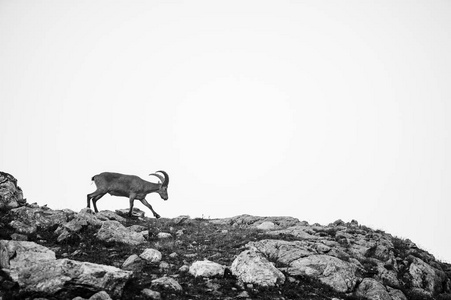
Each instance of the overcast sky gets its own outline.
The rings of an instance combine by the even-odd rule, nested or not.
[[[184,214],[215,218],[247,214],[267,216],[291,216],[313,223],[327,224],[338,219],[360,223],[413,241],[439,258],[451,262],[451,120],[451,1],[445,1],[148,1],[4,1],[0,2],[0,170],[16,176],[29,203],[47,204],[53,209],[68,208],[78,211],[86,206],[86,194],[95,190],[90,177],[105,170],[137,175],[155,182],[148,174],[161,169],[170,174],[169,200],[165,202],[154,193],[146,197],[162,217],[173,217]],[[99,209],[115,209],[129,207],[126,198],[106,196],[98,202]],[[142,204],[136,201],[135,205],[151,214]]]

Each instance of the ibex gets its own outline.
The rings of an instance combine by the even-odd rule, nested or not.
[[[157,192],[163,200],[168,200],[168,195],[167,190],[169,181],[169,177],[166,172],[161,170],[149,175],[153,175],[159,178],[161,182],[157,183],[154,183],[146,181],[137,176],[117,173],[106,172],[93,176],[92,179],[96,184],[97,190],[87,195],[87,207],[90,208],[90,200],[92,199],[95,212],[98,212],[96,202],[107,193],[114,196],[128,197],[130,204],[129,216],[131,216],[134,202],[135,199],[139,200],[147,207],[151,210],[155,218],[160,218],[160,215],[155,212],[150,204],[145,199],[146,195],[153,192]],[[157,173],[157,172],[162,173],[164,177]]]

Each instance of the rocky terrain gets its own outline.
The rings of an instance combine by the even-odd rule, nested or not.
[[[428,299],[451,299],[451,266],[435,259],[433,255],[419,248],[411,241],[398,238],[379,230],[373,230],[354,221],[346,223],[340,220],[328,225],[311,224],[291,217],[262,217],[243,215],[225,219],[205,219],[182,216],[172,219],[157,219],[145,217],[144,213],[136,209],[132,218],[126,216],[128,209],[95,213],[86,207],[79,212],[68,210],[53,210],[45,206],[27,203],[14,177],[6,173],[0,173],[0,299],[249,299],[372,299],[377,300]]]

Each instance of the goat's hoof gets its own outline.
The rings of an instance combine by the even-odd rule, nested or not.
[[[156,219],[159,219],[161,216],[157,214],[154,215]]]

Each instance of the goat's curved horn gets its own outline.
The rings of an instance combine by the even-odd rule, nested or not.
[[[169,180],[169,176],[165,171],[159,170],[160,171],[156,171],[161,173],[163,174],[165,178],[163,182],[163,186],[168,186]]]
[[[158,177],[162,184],[163,182],[164,184],[165,178],[159,174],[155,173],[153,173],[148,175],[151,176],[152,175]]]

